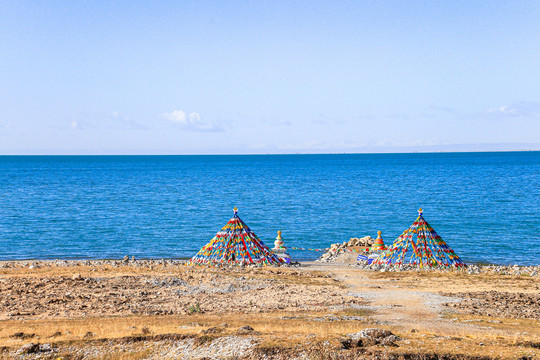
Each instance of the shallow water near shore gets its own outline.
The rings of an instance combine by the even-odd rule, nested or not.
[[[467,262],[534,265],[540,264],[540,216],[538,212],[540,185],[540,152],[503,152],[495,153],[368,154],[213,156],[0,156],[0,259],[120,258],[127,254],[142,258],[186,258],[195,254],[232,216],[232,208],[237,206],[241,217],[267,245],[272,246],[277,230],[282,230],[286,247],[324,248],[335,242],[348,241],[350,237],[374,236],[381,229],[386,244],[390,243],[416,219],[418,207],[423,207],[425,218],[454,250]],[[294,259],[313,260],[323,252],[290,250]]]

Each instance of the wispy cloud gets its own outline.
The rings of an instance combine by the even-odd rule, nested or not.
[[[129,117],[121,114],[117,111],[113,111],[107,114],[107,120],[109,120],[110,126],[111,128],[130,129],[147,129],[146,127],[133,120]]]
[[[519,102],[509,105],[500,106],[495,108],[488,109],[487,114],[490,116],[498,118],[540,118],[540,102]]]
[[[200,114],[193,112],[189,114],[181,110],[175,110],[171,112],[162,114],[164,118],[174,123],[179,125],[183,129],[189,131],[212,132],[223,131],[223,128],[217,125],[210,122],[206,121],[201,118]]]

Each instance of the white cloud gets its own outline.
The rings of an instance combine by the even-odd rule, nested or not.
[[[540,103],[536,102],[518,102],[511,105],[507,105],[489,109],[487,112],[489,115],[494,116],[500,118],[515,118],[519,117],[528,118],[535,118],[540,117]]]
[[[175,110],[171,112],[163,114],[164,118],[168,120],[181,126],[184,130],[191,131],[213,132],[218,131],[224,131],[221,127],[204,120],[201,118],[200,114],[193,112],[189,114],[181,110]]]
[[[70,128],[75,129],[80,128],[79,125],[80,124],[76,121],[72,121],[70,124]]]

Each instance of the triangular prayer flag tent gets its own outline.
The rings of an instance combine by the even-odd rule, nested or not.
[[[237,213],[237,208],[235,207],[233,217],[216,235],[209,243],[202,247],[198,253],[188,261],[187,265],[208,265],[212,266],[227,265],[256,265],[260,266],[271,265],[280,265],[284,262],[264,244],[255,234],[239,217]]]
[[[374,260],[372,264],[401,266],[406,264],[416,266],[421,268],[425,267],[453,267],[458,268],[467,266],[465,264],[425,220],[422,213],[422,209],[420,207],[418,217],[411,226],[402,233],[387,250]],[[407,259],[407,253],[410,246],[412,249],[412,253],[409,259]],[[416,235],[416,242],[413,237]]]

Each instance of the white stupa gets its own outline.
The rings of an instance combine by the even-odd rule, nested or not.
[[[270,249],[281,259],[286,263],[288,264],[291,262],[290,255],[286,253],[287,249],[284,245],[281,234],[281,230],[277,232],[278,235],[275,242],[274,243],[274,249]]]

